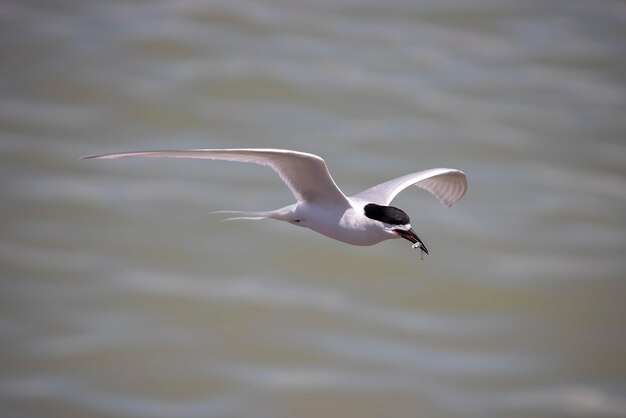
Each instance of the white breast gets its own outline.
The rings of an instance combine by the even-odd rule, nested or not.
[[[358,246],[366,246],[373,245],[385,240],[395,238],[393,234],[386,232],[380,223],[368,218],[364,215],[363,208],[364,203],[358,202],[352,202],[351,206],[343,208],[321,208],[318,206],[312,207],[302,206],[298,212],[307,220],[305,226],[321,234],[339,241]]]

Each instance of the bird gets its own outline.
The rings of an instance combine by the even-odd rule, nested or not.
[[[275,171],[290,190],[297,202],[278,209],[266,211],[220,211],[212,212],[231,215],[227,220],[244,219],[273,219],[309,229],[332,239],[356,246],[369,246],[391,239],[402,238],[412,242],[412,248],[420,250],[421,260],[424,253],[431,253],[412,227],[410,218],[405,211],[390,205],[395,196],[406,188],[413,185],[432,193],[445,207],[450,207],[464,195],[467,189],[466,175],[461,170],[446,168],[436,168],[412,173],[378,184],[352,196],[346,196],[334,181],[323,158],[315,154],[291,150],[267,148],[233,148],[229,149],[189,149],[120,152],[85,156],[81,159],[114,159],[138,157],[159,158],[187,158],[230,161],[256,164],[269,167]]]

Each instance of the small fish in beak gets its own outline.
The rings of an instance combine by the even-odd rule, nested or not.
[[[427,248],[420,238],[417,235],[413,229],[409,225],[408,229],[396,228],[393,229],[393,232],[397,235],[403,238],[408,240],[413,243],[412,248],[421,250],[421,258],[423,261],[423,253],[430,254]]]

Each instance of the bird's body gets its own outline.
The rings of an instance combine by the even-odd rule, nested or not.
[[[293,204],[272,212],[266,217],[275,219],[287,221],[293,224],[311,229],[321,234],[339,241],[354,245],[365,246],[376,244],[389,238],[387,233],[380,229],[376,221],[368,218],[363,214],[363,207],[368,203],[355,198],[349,198],[345,205],[339,206],[313,205],[306,202]]]
[[[389,205],[397,194],[410,185],[415,185],[430,192],[446,206],[450,206],[464,195],[467,188],[466,178],[463,172],[454,169],[438,168],[409,174],[372,187],[356,195],[346,197],[335,183],[330,174],[323,159],[316,155],[295,151],[276,149],[194,149],[186,150],[144,151],[95,155],[83,158],[90,159],[113,159],[131,157],[199,158],[253,163],[271,167],[287,185],[296,199],[295,203],[276,210],[261,212],[221,211],[235,216],[230,219],[256,219],[271,218],[311,229],[323,235],[349,244],[363,246],[372,245],[388,239],[402,237],[412,242],[414,247],[428,253],[427,248],[411,228],[408,215],[399,209]]]

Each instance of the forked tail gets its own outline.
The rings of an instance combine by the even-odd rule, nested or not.
[[[275,219],[280,219],[280,215],[275,211],[262,211],[264,212],[244,211],[220,210],[222,211],[214,211],[209,214],[220,214],[235,215],[221,220],[223,221],[238,220],[257,220],[270,218]]]
[[[269,211],[239,211],[225,210],[209,212],[212,214],[222,214],[235,215],[222,220],[224,221],[245,219],[252,220],[268,219],[267,218],[279,220],[288,221],[292,219],[295,205],[290,205],[283,208]]]

